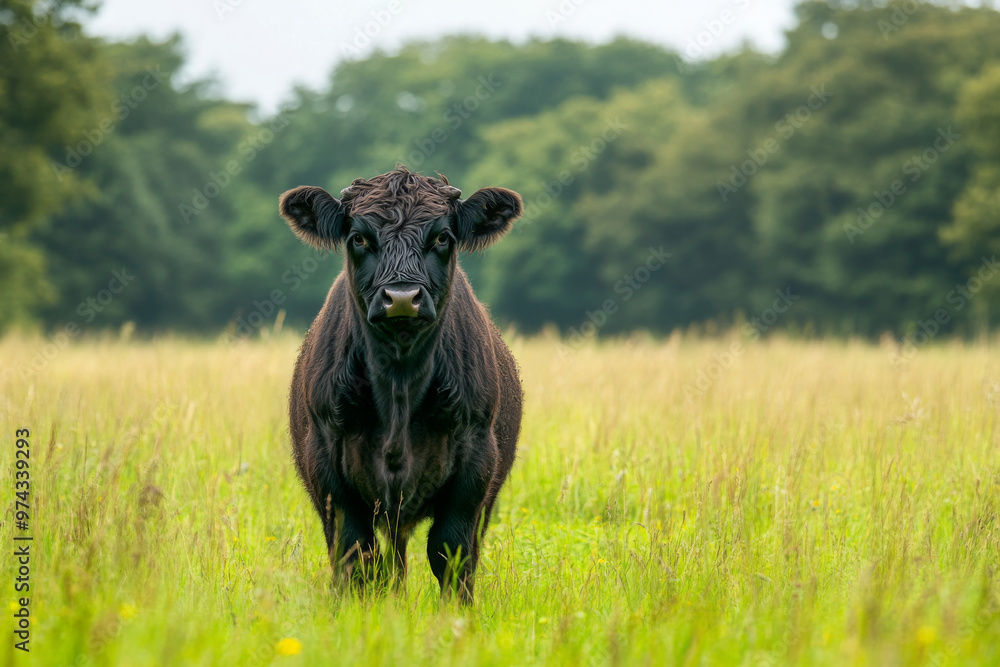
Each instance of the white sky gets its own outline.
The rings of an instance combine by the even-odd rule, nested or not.
[[[412,39],[431,39],[445,34],[474,33],[521,42],[533,36],[556,36],[604,42],[622,33],[703,57],[737,49],[745,39],[765,51],[779,50],[784,42],[784,31],[793,25],[794,0],[700,0],[693,2],[645,0],[503,0],[501,8],[468,0],[358,0],[354,2],[325,2],[321,0],[104,0],[98,15],[87,22],[92,32],[114,38],[126,38],[145,33],[160,39],[178,30],[183,34],[189,55],[187,77],[196,78],[213,74],[222,82],[222,92],[231,98],[259,103],[264,112],[272,112],[298,82],[313,88],[324,88],[333,66],[355,47],[362,56],[377,48],[392,50]],[[358,38],[366,28],[373,35],[365,46]]]

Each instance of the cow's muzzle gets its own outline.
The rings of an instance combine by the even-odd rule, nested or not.
[[[375,297],[370,300],[368,312],[368,320],[372,323],[387,322],[391,321],[395,323],[404,321],[408,318],[413,318],[414,325],[419,320],[431,322],[437,317],[433,301],[425,289],[419,285],[408,283],[395,283],[383,287],[378,290]]]

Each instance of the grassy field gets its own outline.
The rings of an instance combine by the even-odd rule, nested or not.
[[[13,514],[15,428],[31,430],[31,655],[15,651],[8,630],[0,654],[6,664],[83,665],[359,665],[574,664],[823,665],[1000,664],[1000,529],[996,523],[1000,491],[1000,363],[987,344],[932,346],[901,363],[888,347],[857,343],[760,342],[726,358],[731,340],[639,339],[567,350],[554,340],[513,338],[511,345],[522,366],[527,405],[518,459],[487,537],[472,611],[441,603],[423,552],[425,529],[413,539],[406,592],[361,600],[332,588],[320,525],[291,465],[285,409],[287,387],[298,341],[287,335],[254,344],[92,341],[57,351],[44,368],[23,377],[17,368],[43,347],[42,339],[9,338],[0,342],[0,416],[3,429],[3,603],[16,610]]]

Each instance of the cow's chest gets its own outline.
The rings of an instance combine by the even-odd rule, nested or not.
[[[432,395],[404,415],[378,409],[373,402],[359,401],[348,422],[340,458],[342,473],[350,484],[357,489],[364,501],[381,515],[387,515],[405,521],[416,520],[429,514],[431,502],[455,471],[456,461],[460,458],[454,424],[446,407]]]

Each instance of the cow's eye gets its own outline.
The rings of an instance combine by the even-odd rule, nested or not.
[[[445,247],[449,244],[451,240],[450,236],[446,233],[440,233],[436,239],[436,245],[440,247]]]
[[[368,245],[368,243],[364,236],[356,233],[352,237],[351,241],[355,248],[366,248]]]

